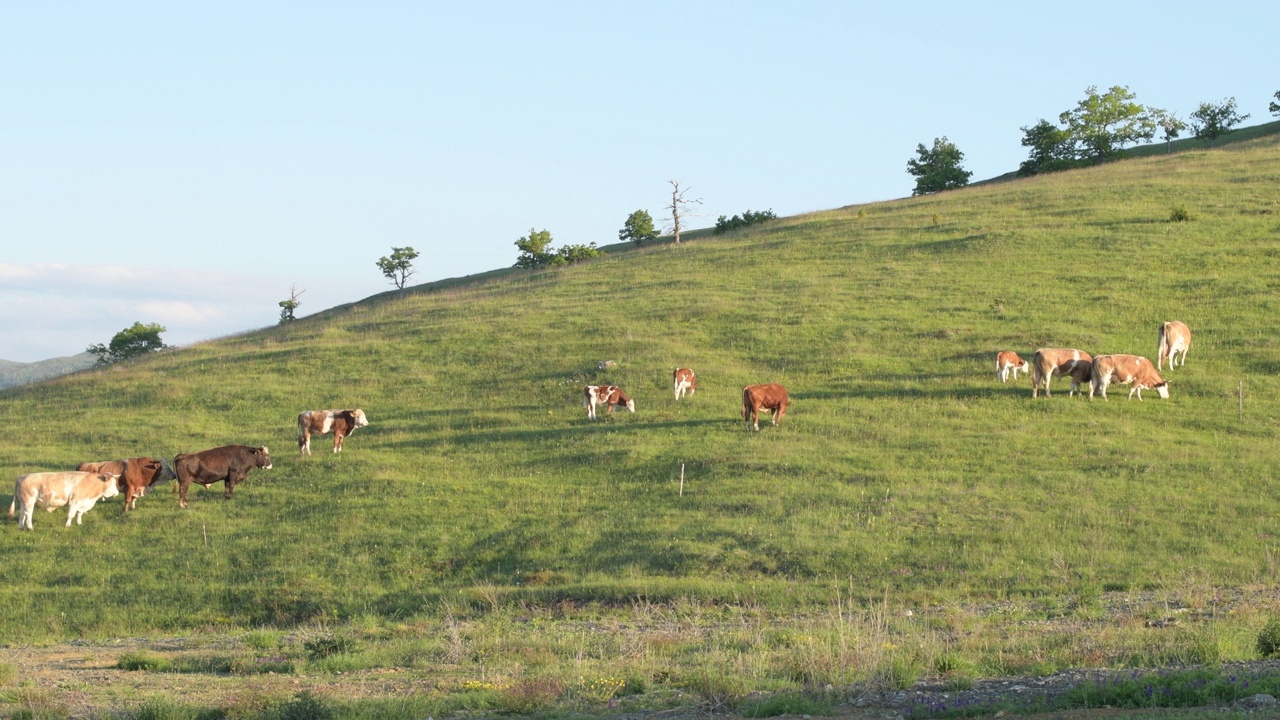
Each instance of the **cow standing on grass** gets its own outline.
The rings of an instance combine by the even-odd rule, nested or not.
[[[673,375],[673,382],[675,398],[678,401],[686,392],[691,396],[695,393],[697,386],[696,377],[692,369],[688,368],[675,368]]]
[[[1011,351],[999,351],[996,356],[996,376],[1003,384],[1007,381],[1012,373],[1012,379],[1016,381],[1019,370],[1025,373],[1029,372],[1029,364],[1016,353]]]
[[[180,507],[187,508],[187,490],[192,482],[207,486],[219,481],[225,481],[224,499],[231,499],[235,485],[244,480],[250,470],[255,468],[272,469],[272,462],[266,446],[257,448],[241,445],[229,445],[189,454],[179,454],[173,463],[179,484]]]
[[[118,487],[125,495],[123,511],[127,512],[136,508],[137,499],[148,492],[151,487],[174,480],[176,476],[168,460],[145,457],[137,457],[120,460],[81,463],[76,470],[83,472],[108,473],[119,475]]]
[[[1033,398],[1038,397],[1038,390],[1043,382],[1047,398],[1051,397],[1050,388],[1052,375],[1056,372],[1071,378],[1069,395],[1074,395],[1079,389],[1081,384],[1089,382],[1092,376],[1092,358],[1089,354],[1077,349],[1053,348],[1042,348],[1035,352],[1032,363],[1033,383]]]
[[[1101,355],[1094,358],[1092,379],[1089,396],[1091,400],[1096,392],[1106,399],[1106,390],[1109,384],[1131,384],[1129,400],[1136,394],[1142,402],[1141,389],[1154,389],[1162,399],[1168,399],[1168,385],[1146,357],[1120,354],[1119,355]]]
[[[748,427],[759,431],[758,417],[761,411],[771,413],[771,423],[776,427],[786,411],[789,401],[786,389],[781,384],[761,384],[744,387],[742,397],[742,416]]]
[[[17,513],[19,529],[33,530],[33,514],[37,504],[50,512],[64,505],[68,506],[67,528],[75,520],[77,525],[81,525],[84,514],[95,505],[98,500],[119,495],[118,475],[107,473],[67,472],[40,472],[23,475],[16,480],[14,496],[9,509],[8,517],[12,519]]]
[[[341,452],[344,438],[360,427],[369,425],[365,412],[361,409],[342,410],[305,411],[299,414],[297,421],[299,454],[311,455],[310,442],[312,434],[323,435],[332,432],[334,436],[334,453]]]
[[[1170,371],[1174,365],[1177,355],[1181,353],[1181,365],[1185,365],[1185,357],[1191,343],[1191,332],[1187,325],[1179,321],[1170,321],[1162,324],[1158,331],[1158,351],[1157,370],[1162,369],[1163,362],[1167,359]]]
[[[584,388],[584,405],[589,419],[597,420],[596,405],[606,405],[608,414],[612,414],[615,407],[626,407],[630,412],[635,413],[635,401],[625,394],[619,387],[611,385],[589,385]]]

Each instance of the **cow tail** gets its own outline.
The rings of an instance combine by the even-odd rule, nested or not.
[[[742,417],[744,421],[748,420],[750,415],[748,394],[748,390],[744,386],[742,397]]]
[[[12,520],[15,516],[16,502],[16,493],[14,498],[11,502],[8,512],[8,518]]]

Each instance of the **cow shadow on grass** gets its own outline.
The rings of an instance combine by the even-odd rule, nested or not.
[[[446,444],[451,445],[488,445],[498,443],[516,443],[545,442],[570,437],[578,437],[589,432],[602,432],[606,433],[647,431],[655,429],[687,429],[703,427],[742,425],[741,417],[734,416],[723,419],[704,419],[661,421],[654,422],[633,418],[615,420],[603,419],[592,421],[585,418],[570,425],[537,429],[510,429],[498,427],[461,431],[441,438],[438,434],[431,440],[414,438],[386,443],[384,447],[420,448],[426,445]],[[427,426],[420,428],[404,428],[415,435],[426,434]]]

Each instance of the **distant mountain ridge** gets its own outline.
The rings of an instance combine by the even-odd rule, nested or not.
[[[86,352],[72,356],[55,358],[29,363],[18,362],[0,359],[0,389],[31,383],[74,372],[93,366],[97,357]]]

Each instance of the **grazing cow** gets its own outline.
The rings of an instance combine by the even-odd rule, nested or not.
[[[135,509],[137,499],[147,493],[150,487],[174,480],[176,476],[168,460],[146,457],[138,457],[122,460],[81,463],[76,470],[84,472],[107,472],[121,476],[118,482],[121,491],[125,493],[124,512]]]
[[[187,507],[187,491],[192,481],[207,486],[219,481],[225,481],[224,498],[230,499],[235,485],[244,480],[250,470],[255,468],[272,469],[272,462],[266,447],[257,448],[241,445],[229,445],[189,454],[180,454],[172,461],[179,485],[180,508]]]
[[[624,406],[631,412],[635,412],[635,401],[625,394],[619,387],[611,385],[589,385],[584,388],[584,406],[587,411],[588,419],[596,420],[596,405],[607,405],[607,413],[612,413],[615,407]]]
[[[996,376],[1002,383],[1006,382],[1012,372],[1012,377],[1016,382],[1018,371],[1029,372],[1029,364],[1013,351],[999,351],[996,356]]]
[[[118,475],[107,473],[75,472],[31,472],[18,478],[15,484],[14,497],[9,509],[9,518],[14,518],[17,507],[19,529],[33,530],[33,513],[37,504],[51,512],[65,504],[68,508],[67,528],[71,526],[73,519],[80,526],[84,514],[100,499],[119,495]]]
[[[368,426],[368,420],[363,410],[359,409],[342,410],[306,411],[299,414],[297,422],[299,454],[311,455],[310,440],[312,434],[323,435],[332,432],[334,436],[334,453],[341,452],[344,438],[357,428]]]
[[[1158,351],[1157,370],[1162,369],[1163,362],[1167,359],[1169,364],[1169,368],[1172,369],[1177,355],[1181,354],[1181,365],[1185,365],[1185,358],[1191,343],[1191,333],[1187,325],[1179,321],[1170,321],[1162,324],[1158,331]]]
[[[1141,356],[1118,354],[1116,355],[1100,355],[1093,359],[1093,374],[1089,395],[1091,400],[1096,392],[1106,399],[1106,389],[1111,383],[1132,385],[1128,398],[1131,399],[1136,392],[1138,399],[1142,400],[1141,389],[1155,389],[1162,399],[1168,399],[1168,384],[1151,365],[1149,359]]]
[[[759,430],[758,418],[761,410],[772,413],[771,421],[773,425],[777,425],[786,411],[789,401],[787,390],[780,384],[758,384],[744,387],[742,397],[742,416],[747,425],[757,431]]]
[[[696,381],[696,377],[692,369],[686,368],[675,368],[673,375],[673,379],[675,399],[678,400],[687,392],[691,396],[695,393],[697,386]]]
[[[1038,390],[1043,382],[1047,398],[1051,397],[1050,388],[1052,374],[1066,375],[1071,378],[1069,395],[1074,395],[1079,389],[1081,384],[1090,381],[1092,370],[1092,358],[1089,354],[1077,349],[1043,348],[1035,352],[1032,363],[1033,385],[1033,398],[1038,396]]]

